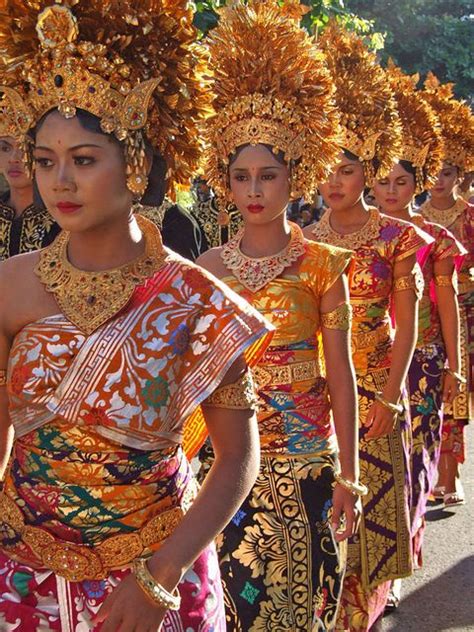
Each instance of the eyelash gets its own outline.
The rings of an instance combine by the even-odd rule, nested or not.
[[[96,162],[95,158],[83,156],[77,156],[73,158],[76,166],[89,166]],[[53,164],[52,160],[47,158],[33,158],[36,165],[42,168],[50,168]]]
[[[275,176],[271,174],[266,174],[261,177],[262,180],[266,181],[270,181],[275,179]],[[238,175],[234,176],[235,180],[239,182],[243,182],[247,180],[247,176],[243,175]]]

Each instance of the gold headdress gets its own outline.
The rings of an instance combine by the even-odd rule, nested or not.
[[[302,196],[310,199],[318,182],[325,179],[338,154],[338,116],[333,103],[334,88],[322,54],[316,47],[313,39],[297,24],[307,8],[296,0],[287,1],[281,8],[276,0],[250,0],[247,4],[236,2],[221,11],[219,25],[213,30],[205,43],[212,72],[212,86],[214,114],[203,127],[206,144],[204,172],[208,181],[221,197],[226,195],[229,157],[239,146],[259,143],[271,145],[275,153],[283,152],[292,172],[292,197]]]
[[[371,185],[376,174],[374,160],[378,163],[377,176],[384,177],[389,173],[398,158],[401,146],[401,127],[392,91],[387,81],[384,70],[378,64],[375,54],[371,53],[360,38],[332,21],[318,40],[328,59],[328,65],[336,85],[336,103],[341,114],[341,121],[343,128],[343,139],[340,146],[357,156],[363,164],[367,185]]]
[[[394,92],[403,131],[403,146],[400,158],[411,163],[416,168],[416,175],[417,193],[421,192],[433,185],[442,166],[443,150],[443,142],[441,134],[441,128],[438,118],[431,107],[416,89],[418,75],[410,76],[405,74],[389,60],[386,75]]]
[[[30,126],[33,122],[31,114],[18,98],[18,93],[8,87],[0,88],[0,136],[18,137],[23,129]]]
[[[108,0],[40,0],[3,0],[0,5],[0,72],[4,82],[11,88],[19,87],[19,92],[10,94],[17,107],[30,112],[34,124],[49,110],[56,108],[67,118],[73,117],[79,107],[99,117],[104,132],[112,133],[125,144],[129,188],[140,197],[148,186],[145,167],[145,138],[167,159],[170,181],[187,182],[199,156],[197,122],[207,112],[205,88],[200,75],[203,69],[202,60],[194,44],[195,31],[192,25],[193,16],[185,0],[144,0],[140,2]],[[32,122],[25,120],[21,133],[26,134]]]
[[[424,84],[423,96],[436,113],[440,121],[444,145],[444,152],[443,161],[458,167],[461,177],[465,171],[474,171],[474,117],[468,105],[464,102],[454,98],[452,83],[441,84],[434,74],[429,72]]]

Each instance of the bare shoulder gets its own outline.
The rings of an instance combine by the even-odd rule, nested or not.
[[[39,261],[39,251],[17,255],[6,260],[0,263],[0,285],[3,291],[8,294],[17,292],[36,279],[35,269]]]
[[[302,229],[303,234],[306,239],[314,241],[316,238],[313,232],[315,228],[315,224],[309,224]]]
[[[230,273],[222,261],[221,255],[223,248],[221,247],[215,247],[205,252],[197,259],[195,263],[209,271],[218,278],[221,278]]]

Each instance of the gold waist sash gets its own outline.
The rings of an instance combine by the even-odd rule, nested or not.
[[[252,371],[258,390],[271,386],[286,385],[291,385],[295,383],[314,379],[321,376],[321,371],[319,363],[315,359],[306,361],[282,365],[265,365],[255,367]]]
[[[372,349],[382,342],[390,342],[390,333],[388,329],[384,327],[379,328],[370,332],[352,333],[351,338],[351,342],[353,350],[368,349]]]
[[[6,527],[15,532],[46,568],[70,581],[77,582],[87,580],[97,580],[104,579],[114,570],[126,567],[136,558],[149,555],[155,546],[168,537],[180,522],[191,499],[187,487],[182,507],[172,507],[151,518],[144,526],[132,533],[119,534],[105,539],[97,545],[77,544],[59,539],[43,528],[27,525],[21,511],[13,500],[3,492],[0,493],[0,531]],[[3,546],[6,553],[15,557],[15,546]],[[195,485],[191,485],[193,497]]]

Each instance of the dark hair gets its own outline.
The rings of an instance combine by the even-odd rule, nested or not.
[[[348,150],[347,149],[343,149],[343,153],[346,158],[350,160],[359,162],[359,157]]]
[[[143,196],[140,201],[143,205],[152,206],[160,206],[164,199],[166,191],[166,175],[167,167],[166,162],[160,153],[154,151],[152,146],[146,141],[146,150],[148,155],[151,159],[151,169],[148,175],[148,186]],[[111,142],[118,144],[123,150],[124,142],[120,141],[112,134],[104,132],[101,128],[100,119],[96,116],[85,110],[81,109],[77,109],[76,116],[81,126],[88,131],[110,137]],[[38,122],[35,127],[30,130],[29,135],[34,142],[38,133],[47,117],[54,110],[49,110]],[[39,192],[35,178],[33,178],[33,189],[34,205],[44,209],[44,203]]]
[[[416,169],[411,162],[410,162],[406,160],[399,160],[400,165],[407,173],[412,175],[415,179],[415,182],[417,176]]]

